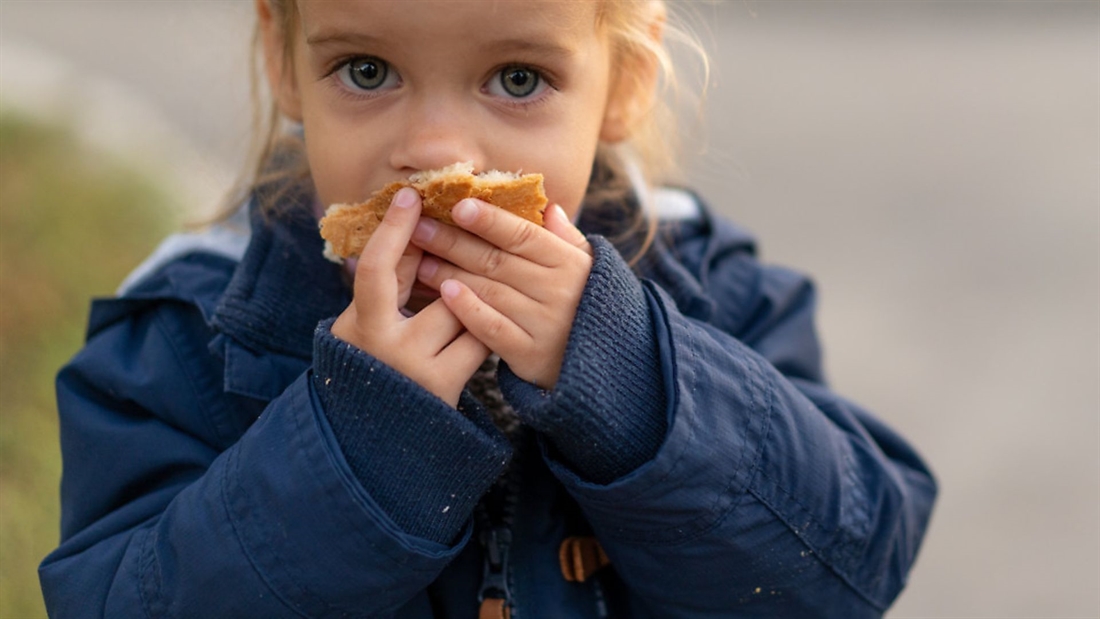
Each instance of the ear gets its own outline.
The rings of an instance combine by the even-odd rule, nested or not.
[[[656,55],[641,45],[631,46],[612,50],[613,73],[599,139],[607,143],[619,143],[629,138],[638,120],[645,116],[653,104],[656,92],[660,63]],[[651,1],[649,5],[648,31],[653,43],[660,44],[667,16],[663,2]]]
[[[292,120],[300,123],[302,119],[300,98],[294,72],[292,55],[287,52],[286,36],[294,36],[293,33],[283,31],[285,20],[282,16],[275,14],[269,0],[255,0],[266,76],[270,90],[281,113]]]

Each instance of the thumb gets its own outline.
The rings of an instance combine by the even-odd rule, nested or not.
[[[354,297],[359,315],[369,320],[389,319],[407,300],[406,294],[411,288],[411,281],[415,279],[415,269],[420,257],[418,252],[410,252],[409,241],[419,219],[421,204],[419,195],[414,189],[402,188],[392,199],[392,203],[385,213],[382,220],[367,242],[356,265],[354,290]]]
[[[591,248],[584,234],[574,225],[565,212],[559,205],[555,204],[544,213],[544,227],[556,236],[591,255]]]

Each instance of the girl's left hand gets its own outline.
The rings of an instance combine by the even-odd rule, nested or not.
[[[506,361],[517,376],[546,390],[552,389],[557,381],[572,323],[592,266],[592,249],[582,233],[572,224],[560,206],[551,206],[544,215],[544,228],[474,198],[458,203],[451,212],[457,228],[422,217],[411,240],[426,252],[418,271],[418,279],[439,291],[447,306],[471,334]]]

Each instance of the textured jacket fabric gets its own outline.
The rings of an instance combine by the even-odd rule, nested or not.
[[[593,268],[573,325],[558,385],[550,393],[520,380],[503,363],[497,378],[504,395],[530,429],[529,440],[513,447],[468,393],[454,409],[375,358],[335,339],[327,328],[351,299],[344,270],[324,260],[313,215],[292,209],[274,217],[253,213],[248,230],[213,250],[203,244],[145,270],[118,297],[93,303],[86,344],[57,379],[63,461],[61,544],[39,567],[47,607],[52,617],[389,617],[411,619],[476,617],[484,562],[475,515],[481,498],[506,471],[517,482],[507,581],[515,618],[868,617],[880,616],[903,587],[927,526],[936,490],[932,476],[913,449],[885,424],[825,386],[813,323],[814,291],[806,277],[756,261],[752,237],[697,204],[693,216],[664,223],[653,245],[632,268],[624,259],[633,241],[585,210],[579,223],[594,247]],[[584,583],[566,582],[559,567],[558,546],[569,535],[596,535],[612,563]]]

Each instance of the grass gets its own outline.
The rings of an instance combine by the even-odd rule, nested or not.
[[[177,222],[178,207],[156,182],[127,163],[84,146],[69,128],[38,123],[0,110],[0,619],[46,616],[37,579],[37,564],[58,544],[61,462],[53,381],[57,371],[81,345],[90,298],[112,293],[119,282]]]

